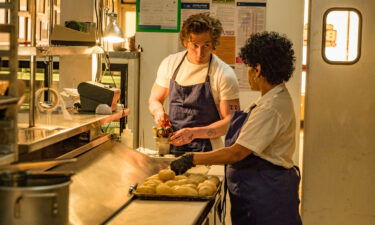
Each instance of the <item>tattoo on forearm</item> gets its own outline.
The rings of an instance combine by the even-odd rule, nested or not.
[[[215,136],[216,135],[216,131],[212,129],[210,129],[207,131],[207,135],[210,137]]]
[[[190,140],[194,139],[193,138],[193,134],[192,134],[187,138]]]
[[[231,111],[238,111],[239,109],[239,105],[229,105]]]

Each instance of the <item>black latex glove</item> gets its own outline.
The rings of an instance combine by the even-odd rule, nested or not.
[[[171,169],[172,170],[178,175],[185,173],[186,171],[196,165],[193,164],[193,153],[187,153],[182,156],[178,157],[176,160],[172,161],[170,165]]]

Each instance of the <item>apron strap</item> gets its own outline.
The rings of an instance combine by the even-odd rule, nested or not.
[[[184,55],[182,59],[176,68],[173,74],[172,79],[173,80],[175,80],[179,70],[188,52],[186,50],[186,53]],[[210,82],[210,78],[209,77],[211,70],[212,55],[211,53],[210,57],[207,73],[205,82]]]
[[[218,215],[220,222],[224,225],[225,225],[226,209],[226,196],[228,192],[228,188],[226,175],[227,167],[229,165],[225,164],[224,167],[224,191],[223,200],[219,203],[218,210]],[[245,122],[249,116],[251,112],[257,105],[255,103],[249,108]],[[240,129],[241,131],[242,127],[242,125]]]
[[[210,83],[210,79],[211,65],[212,59],[212,55],[211,53],[208,67],[206,78],[206,82]]]
[[[301,174],[300,170],[298,166],[293,166],[293,167],[295,170],[299,178],[301,178]]]
[[[172,80],[175,80],[176,77],[180,67],[184,60],[188,52],[186,50],[186,52],[183,57],[182,59],[175,70],[173,76],[172,75]]]

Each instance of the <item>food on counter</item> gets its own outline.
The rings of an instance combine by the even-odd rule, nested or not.
[[[145,181],[143,185],[145,185],[150,186],[155,188],[157,186],[162,183],[162,181],[155,179],[152,179]]]
[[[143,194],[154,194],[155,192],[155,188],[151,186],[143,185],[139,186],[138,186],[136,190],[137,190],[138,193]]]
[[[159,179],[164,182],[169,180],[173,180],[175,177],[176,176],[174,171],[165,169],[166,170],[161,170],[158,174]]]
[[[208,177],[202,174],[191,174],[189,177],[189,179],[191,182],[192,183],[198,184],[206,180],[207,178]]]
[[[193,184],[185,184],[181,186],[183,186],[190,187],[196,190],[197,190],[197,185]]]
[[[198,187],[198,188],[203,185],[211,186],[212,188],[212,189],[216,190],[216,186],[214,182],[213,184],[213,182],[209,180],[205,180],[205,181],[199,184]]]
[[[175,195],[192,196],[198,196],[198,194],[197,190],[194,189],[190,187],[184,186],[173,186],[172,188],[173,192]]]
[[[187,179],[182,179],[177,181],[178,183],[178,185],[182,185],[190,183],[189,182],[189,180]]]
[[[217,186],[218,186],[220,182],[219,178],[215,176],[213,176],[209,178],[208,181],[210,181],[214,183],[216,187]]]
[[[170,170],[165,169],[156,174],[145,179],[145,182],[141,185],[136,190],[138,194],[149,194],[166,195],[189,196],[212,196],[216,192],[218,187],[220,184],[220,179],[215,176],[207,176],[203,174],[185,174],[176,176],[174,172]]]
[[[198,192],[199,196],[210,196],[214,194],[215,193],[215,189],[212,188],[212,186],[207,185],[203,185],[198,188]]]
[[[165,195],[170,195],[174,194],[174,192],[172,188],[166,184],[164,183],[159,184],[156,188],[156,194]]]
[[[178,185],[178,181],[176,180],[169,180],[165,183],[169,186],[172,187],[176,185]]]
[[[188,177],[184,175],[177,175],[176,177],[175,175],[175,180],[179,180],[188,179]]]

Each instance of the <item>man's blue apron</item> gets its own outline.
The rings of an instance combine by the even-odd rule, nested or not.
[[[209,76],[211,68],[212,54],[209,62],[207,75],[204,83],[186,86],[179,85],[175,80],[181,65],[187,54],[186,53],[176,69],[170,82],[170,90],[169,95],[170,103],[169,116],[174,132],[183,128],[207,126],[221,119],[219,114],[211,91],[210,78]],[[210,139],[194,139],[191,143],[180,146],[175,146],[171,145],[171,152],[177,155],[183,154],[186,152],[204,152],[212,150]]]
[[[231,217],[233,225],[300,225],[302,224],[298,209],[299,203],[298,191],[300,179],[299,171],[297,167],[289,169],[275,165],[251,153],[248,157],[236,163],[228,165],[226,169],[226,180],[230,196],[231,206]],[[255,105],[247,113],[242,111],[236,111],[231,120],[230,126],[225,139],[225,144],[227,147],[233,145],[237,139],[243,125],[246,121]]]

